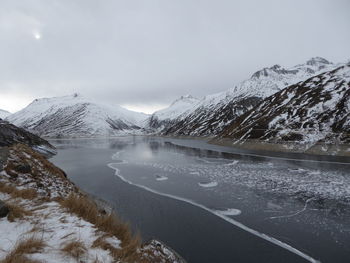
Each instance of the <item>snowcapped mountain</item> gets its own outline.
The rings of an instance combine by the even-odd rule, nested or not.
[[[176,100],[168,107],[164,109],[157,111],[150,116],[146,121],[146,129],[161,129],[163,128],[167,125],[173,120],[179,117],[179,116],[187,111],[192,108],[195,104],[199,102],[199,99],[196,98],[190,95],[184,95],[186,96],[182,96]]]
[[[265,68],[253,74],[250,79],[244,81],[227,91],[207,96],[187,110],[177,118],[167,122],[171,125],[166,125],[162,132],[166,135],[212,136],[219,134],[224,128],[237,118],[257,105],[265,98],[279,91],[289,85],[305,80],[314,75],[325,71],[334,68],[335,65],[323,58],[317,57],[309,60],[305,63],[286,69],[278,65],[275,65],[269,68]]]
[[[55,137],[61,137],[104,136],[111,136],[123,133],[130,133],[140,129],[140,124],[149,116],[142,113],[133,112],[116,105],[114,106],[97,103],[78,94],[74,94],[70,96],[36,99],[24,109],[9,116],[5,119],[12,123],[42,136]]]
[[[302,82],[297,83],[286,88],[265,99],[255,108],[244,114],[229,126],[227,126],[219,137],[239,140],[240,142],[250,139],[258,139],[261,141],[271,141],[276,142],[295,141],[307,143],[309,148],[318,142],[335,144],[344,143],[350,143],[350,63],[331,70],[314,76]]]
[[[5,110],[0,109],[0,119],[4,119],[11,114],[11,113]]]

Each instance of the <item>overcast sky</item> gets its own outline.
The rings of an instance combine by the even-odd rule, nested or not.
[[[86,96],[123,105],[129,108],[150,112],[166,105],[183,94],[191,94],[198,97],[228,89],[243,80],[262,67],[280,64],[286,67],[301,63],[314,56],[322,56],[334,62],[343,62],[350,59],[350,0],[241,0],[123,0],[0,0],[0,108],[12,111],[19,110],[35,98],[59,96],[78,92]]]

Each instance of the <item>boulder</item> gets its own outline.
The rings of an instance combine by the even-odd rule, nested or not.
[[[0,200],[0,218],[6,217],[7,216],[9,212],[9,208],[7,207],[5,203]]]
[[[16,166],[15,169],[18,172],[24,174],[30,173],[31,172],[31,168],[30,165],[24,164],[20,164]]]

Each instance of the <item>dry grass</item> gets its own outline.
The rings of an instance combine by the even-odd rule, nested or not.
[[[45,246],[45,244],[42,240],[32,237],[31,238],[24,240],[19,241],[14,249],[1,261],[0,262],[3,263],[38,263],[41,261],[32,260],[27,257],[26,258],[26,254],[31,254],[40,252]]]
[[[79,260],[80,257],[85,254],[87,250],[85,246],[82,242],[78,241],[72,241],[64,245],[64,247],[60,250],[62,251],[66,254],[78,260]]]
[[[98,246],[109,250],[113,257],[121,259],[125,262],[134,262],[138,257],[137,249],[140,247],[140,240],[139,236],[133,236],[130,230],[129,225],[121,221],[114,213],[108,214],[102,214],[99,210],[96,204],[90,200],[86,197],[80,195],[70,194],[66,199],[61,202],[61,205],[66,208],[70,212],[75,214],[87,221],[95,225],[99,230],[104,232],[111,236],[114,236],[121,240],[121,249],[116,249],[109,246],[101,239],[95,241],[94,246]]]
[[[104,239],[108,236],[102,236],[104,237],[99,237],[99,238],[95,240],[92,246],[92,248],[100,248],[104,250],[108,250],[113,258],[117,259],[120,255],[120,249],[116,248],[113,246],[108,242]]]
[[[22,164],[26,164],[30,165],[31,169],[31,174],[36,175],[41,175],[43,169],[51,174],[65,178],[65,175],[63,171],[59,168],[54,165],[50,162],[42,155],[38,153],[33,150],[28,146],[23,144],[16,144],[10,148],[10,151],[14,151],[16,152],[16,156],[20,159],[20,163]],[[9,161],[7,165],[6,165],[4,169],[8,174],[8,169],[11,172],[10,170],[16,170],[16,162],[13,162]],[[28,156],[32,157],[29,160]]]
[[[23,189],[15,191],[14,191],[12,195],[12,196],[16,198],[20,198],[32,200],[36,198],[37,197],[37,193],[36,190],[32,189]]]
[[[40,196],[49,198],[59,196],[67,196],[70,191],[78,192],[77,188],[66,176],[63,170],[57,167],[49,161],[42,155],[34,151],[28,146],[20,144],[16,144],[10,148],[9,157],[5,166],[4,167],[5,172],[10,176],[10,181],[19,184],[22,179],[25,178],[25,184],[30,184],[37,189],[40,189]],[[37,195],[33,189],[31,189],[20,194],[24,197],[28,199],[37,197]],[[50,189],[56,189],[52,195]],[[12,189],[8,189],[5,191],[9,191]]]
[[[20,190],[13,186],[9,184],[3,183],[5,182],[0,182],[0,192],[2,192],[10,195],[14,198],[19,198],[31,200],[35,199],[38,195],[35,189],[20,189]]]
[[[9,213],[7,217],[10,222],[12,222],[16,220],[17,219],[22,219],[26,216],[30,216],[33,214],[32,212],[25,209],[22,206],[18,204],[12,203],[6,203],[6,205],[9,209]]]
[[[0,182],[0,192],[6,193],[7,194],[11,194],[13,191],[17,190],[15,187],[10,185],[3,182]]]

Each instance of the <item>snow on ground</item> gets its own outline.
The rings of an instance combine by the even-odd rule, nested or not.
[[[73,214],[68,213],[56,202],[38,202],[37,200],[11,199],[9,195],[0,193],[0,200],[8,200],[9,204],[15,202],[28,211],[32,211],[32,215],[20,220],[20,219],[11,222],[6,218],[0,218],[0,259],[5,258],[7,254],[11,252],[19,241],[34,237],[43,241],[45,245],[42,250],[37,253],[27,255],[29,259],[53,263],[70,262],[113,262],[113,258],[108,251],[98,248],[92,247],[94,241],[106,234],[96,229],[95,226]],[[63,247],[73,241],[81,242],[87,249],[79,258],[74,258],[61,250]],[[114,237],[111,237],[106,241],[112,244],[120,244],[120,241]]]

